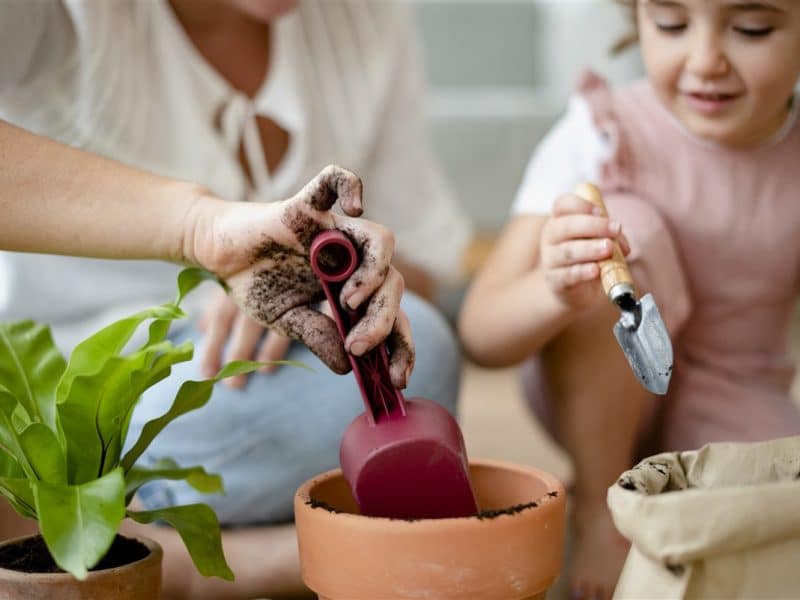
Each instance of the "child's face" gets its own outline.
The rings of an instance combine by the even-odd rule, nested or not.
[[[800,0],[638,0],[638,24],[641,47],[648,75],[660,99],[693,134],[730,146],[745,147],[760,143],[778,131],[786,119],[789,99],[800,75]]]

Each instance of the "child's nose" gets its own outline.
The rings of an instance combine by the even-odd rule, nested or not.
[[[692,38],[686,63],[686,69],[695,76],[705,79],[720,77],[728,73],[730,67],[721,38],[713,32],[698,31]]]

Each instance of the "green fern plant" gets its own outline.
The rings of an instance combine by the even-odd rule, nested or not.
[[[171,322],[186,316],[179,306],[184,296],[212,274],[198,269],[186,269],[178,276],[178,295],[174,302],[148,309],[109,325],[77,345],[67,362],[55,346],[48,326],[28,321],[0,324],[0,491],[20,515],[37,520],[43,540],[57,565],[81,580],[107,553],[125,516],[141,523],[167,521],[178,531],[200,573],[230,580],[234,577],[223,555],[218,521],[212,509],[203,503],[136,512],[127,508],[139,486],[156,479],[184,480],[202,493],[222,492],[222,479],[198,466],[184,468],[167,459],[146,470],[135,463],[157,435],[176,417],[206,405],[214,384],[224,378],[257,370],[263,363],[240,361],[228,363],[213,379],[183,382],[168,412],[146,424],[137,441],[123,454],[132,412],[143,391],[170,375],[172,365],[192,359],[192,342],[175,345],[166,338]],[[137,329],[149,323],[148,341],[132,351],[123,352]],[[299,365],[291,361],[278,363]]]

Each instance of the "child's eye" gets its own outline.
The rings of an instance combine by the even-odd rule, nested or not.
[[[687,23],[656,23],[656,27],[661,31],[667,33],[679,33],[683,31],[687,28]]]
[[[774,29],[773,27],[757,28],[735,27],[734,26],[734,30],[738,33],[747,37],[764,37],[770,34]]]

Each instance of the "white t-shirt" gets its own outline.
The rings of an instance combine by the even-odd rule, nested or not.
[[[549,215],[558,196],[570,193],[581,183],[599,181],[603,164],[610,159],[614,151],[614,142],[603,135],[595,125],[588,102],[580,94],[570,97],[566,113],[541,141],[531,157],[511,209],[512,215],[530,214]],[[796,95],[790,114],[781,129],[764,144],[776,144],[791,131],[800,113],[800,98]],[[693,137],[678,120],[673,118],[673,123],[688,136]],[[700,140],[703,143],[714,143]]]
[[[602,163],[610,158],[612,150],[611,144],[600,133],[594,124],[588,103],[582,96],[575,95],[570,98],[566,113],[544,137],[532,155],[512,206],[512,214],[527,214],[550,215],[554,202],[558,197],[575,189],[580,183],[598,181]]]
[[[422,117],[422,76],[406,8],[401,3],[366,0],[300,0],[297,10],[274,22],[270,70],[266,81],[252,100],[234,89],[201,57],[165,0],[64,0],[54,1],[4,0],[0,22],[0,117],[34,132],[170,177],[198,182],[225,199],[270,201],[290,197],[327,164],[336,163],[357,172],[364,180],[365,216],[394,230],[398,256],[424,267],[443,280],[457,277],[461,253],[469,238],[470,227],[431,155]],[[32,318],[53,323],[56,337],[66,347],[96,327],[135,308],[168,300],[173,296],[176,266],[144,261],[110,261],[11,253],[0,253],[0,319]],[[274,173],[268,172],[254,116],[269,117],[291,134],[288,152]],[[250,185],[237,158],[242,146],[254,184]]]

